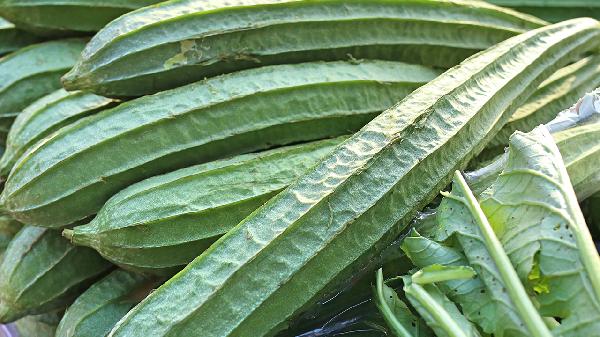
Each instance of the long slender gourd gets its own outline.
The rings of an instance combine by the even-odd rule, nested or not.
[[[6,183],[2,198],[3,205],[17,219],[33,225],[49,227],[61,227],[97,212],[106,200],[120,190],[146,178],[196,164],[276,146],[337,136],[354,132],[396,101],[437,76],[438,72],[425,67],[389,61],[365,61],[360,63],[338,62],[322,62],[288,65],[269,66],[232,73],[154,95],[133,100],[78,121],[60,130],[17,162]]]
[[[161,2],[159,0],[35,0],[0,0],[0,15],[12,21],[20,28],[45,36],[63,36],[97,32],[109,22],[126,13],[138,8]]]
[[[449,181],[453,172],[464,167],[508,120],[511,115],[547,76],[571,60],[573,56],[597,47],[600,34],[600,23],[592,19],[576,19],[528,32],[507,40],[468,59],[412,93],[394,107],[384,112],[338,147],[320,163],[236,226],[207,250],[128,313],[111,332],[110,337],[140,335],[148,337],[167,336],[191,336],[201,331],[203,336],[271,336],[284,327],[287,320],[297,315],[378,254],[396,237],[419,210],[432,200]]]
[[[0,323],[7,323],[28,315],[35,315],[66,308],[79,294],[97,278],[112,268],[112,264],[102,258],[92,249],[72,245],[61,236],[60,232],[37,227],[27,226],[20,230],[10,243],[6,251],[0,267]]]
[[[0,59],[0,117],[7,120],[1,124],[10,126],[12,120],[19,112],[39,98],[61,88],[60,77],[73,66],[85,44],[85,40],[79,39],[68,39],[47,42],[31,45],[8,55]]]
[[[4,55],[22,48],[34,43],[39,42],[42,38],[16,28],[14,24],[0,17],[0,56]]]
[[[88,93],[78,92],[68,92],[62,88],[39,99],[27,107],[18,115],[7,136],[6,149],[0,160],[0,177],[7,177],[18,158],[29,148],[39,141],[62,127],[82,118],[113,106],[117,104],[117,100],[103,97]]]
[[[537,28],[546,23],[538,19],[482,2],[456,0],[451,2],[439,0],[335,0],[309,1],[287,0],[244,0],[222,1],[177,0],[142,9],[125,15],[107,25],[91,41],[83,53],[80,62],[62,79],[67,90],[87,90],[106,96],[139,96],[171,88],[212,76],[263,65],[305,62],[320,60],[383,59],[443,67],[453,66],[475,52],[532,28]]]
[[[345,137],[330,140],[320,141],[253,154],[239,156],[226,160],[212,162],[178,170],[164,175],[151,178],[130,186],[109,199],[96,216],[89,224],[65,230],[65,236],[75,244],[92,247],[110,261],[125,268],[171,275],[182,268],[253,211],[290,184],[295,179],[317,163],[320,159],[333,150]]]
[[[102,337],[107,335],[115,324],[135,305],[141,301],[155,287],[159,284],[160,280],[118,269],[112,272],[94,284],[78,297],[73,304],[69,307],[60,321],[54,337]]]
[[[340,292],[331,301],[327,301],[325,305],[335,308],[332,312],[320,313],[321,322],[311,319],[307,322],[294,323],[291,328],[276,336],[313,336],[305,332],[315,328],[321,330],[325,321],[329,327],[341,326],[346,322],[352,322],[354,326],[360,326],[361,322],[369,322],[370,317],[361,318],[359,309],[352,310],[347,308],[357,308],[365,306],[362,302],[364,298],[368,298],[372,291],[371,286],[374,272],[383,265],[384,269],[397,267],[411,269],[412,264],[402,252],[400,246],[403,240],[395,240],[379,257],[339,288]],[[564,160],[565,166],[580,202],[585,202],[581,209],[585,212],[588,205],[586,194],[590,192],[590,188],[585,183],[600,173],[600,167],[596,164],[600,159],[600,123],[596,122],[594,125],[588,124],[574,127],[570,129],[553,134]],[[489,188],[503,170],[506,163],[505,159],[493,163],[481,169],[464,173],[473,192],[477,195]],[[430,233],[437,227],[436,215],[437,209],[429,209],[415,217],[411,225],[421,234]],[[396,270],[390,273],[385,277],[393,277],[409,270],[401,270],[399,274]],[[592,190],[600,190],[600,184],[594,182]],[[593,205],[589,205],[588,210],[594,211]],[[336,315],[347,310],[348,314]],[[326,307],[321,301],[320,307]],[[585,146],[579,147],[579,143]],[[287,333],[292,330],[293,334]]]
[[[487,0],[487,2],[498,5],[512,8],[520,12],[527,13],[551,22],[558,22],[569,19],[580,17],[591,17],[596,19],[600,19],[600,3],[596,0],[508,0]]]
[[[529,132],[539,125],[547,123],[556,117],[557,113],[570,107],[574,104],[586,93],[600,86],[600,55],[593,55],[565,67],[555,73],[540,85],[534,94],[530,96],[526,103],[516,111],[507,124],[496,136],[487,147],[499,147],[503,148],[508,145],[508,138],[516,131]]]

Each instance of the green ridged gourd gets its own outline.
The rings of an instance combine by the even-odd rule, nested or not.
[[[1,199],[8,212],[16,219],[33,225],[56,228],[65,226],[96,213],[109,198],[123,188],[149,177],[193,165],[278,146],[345,135],[354,132],[395,102],[438,75],[439,71],[421,66],[397,62],[364,60],[360,62],[316,62],[288,65],[267,66],[219,76],[171,90],[125,102],[116,107],[82,119],[56,132],[53,136],[19,159],[7,180]]]
[[[483,2],[455,0],[332,0],[310,1],[288,0],[244,0],[222,1],[176,0],[141,9],[123,16],[104,27],[89,43],[76,66],[62,79],[67,90],[88,90],[104,96],[140,96],[176,87],[212,76],[248,68],[274,64],[286,64],[321,60],[380,59],[406,62],[446,68],[455,65],[474,53],[525,31],[545,25],[545,21],[507,9],[500,8]]]
[[[30,33],[21,30],[16,28],[14,24],[0,17],[0,57],[8,53],[15,51],[33,43],[40,42],[41,38]]]
[[[0,323],[7,323],[29,315],[36,315],[64,309],[84,290],[98,278],[113,268],[112,264],[102,258],[92,249],[72,245],[61,236],[60,232],[38,227],[25,226],[14,237],[7,248],[0,266]]]
[[[139,8],[161,2],[160,0],[0,0],[0,15],[12,21],[21,29],[33,32],[38,35],[49,37],[66,36],[89,34],[96,32],[113,20],[126,13]]]
[[[39,98],[61,88],[60,77],[74,65],[86,43],[85,39],[66,39],[33,44],[9,54],[0,59],[0,133],[7,134],[16,116],[25,108]],[[3,142],[5,137],[1,137]]]
[[[550,22],[558,22],[574,18],[583,17],[591,17],[596,19],[600,19],[600,3],[595,0],[485,0],[488,2],[500,6],[512,8],[520,12],[530,14]]]
[[[238,156],[225,160],[211,162],[178,170],[164,175],[153,177],[130,186],[109,199],[92,221],[88,224],[65,230],[64,234],[72,243],[92,247],[110,261],[125,268],[168,275],[180,270],[206,249],[215,241],[256,209],[282,190],[331,151],[347,137],[314,142],[262,152]]]
[[[207,250],[128,313],[110,333],[110,337],[140,335],[148,337],[191,336],[200,332],[203,337],[246,336],[272,336],[285,327],[288,321],[322,298],[378,254],[396,238],[418,211],[430,202],[449,182],[454,171],[465,167],[545,78],[578,56],[598,46],[600,35],[600,23],[592,19],[575,19],[528,32],[512,38],[473,56],[412,93],[392,108],[384,112],[339,146],[317,165],[227,233]]]
[[[0,177],[7,177],[15,162],[30,148],[40,141],[59,129],[80,119],[116,105],[118,104],[118,100],[107,98],[84,92],[68,92],[62,88],[37,100],[23,110],[16,118],[7,136],[6,148],[0,159]]]
[[[136,304],[161,283],[161,280],[122,270],[117,269],[95,283],[77,298],[73,304],[67,309],[59,324],[54,337],[99,337],[106,336],[117,322]]]

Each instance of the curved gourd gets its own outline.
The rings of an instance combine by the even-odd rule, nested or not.
[[[28,315],[36,315],[66,308],[79,294],[97,278],[112,268],[111,264],[102,258],[92,249],[72,245],[61,236],[59,232],[37,227],[26,226],[17,233],[8,246],[0,266],[0,323],[11,322]]]
[[[6,183],[1,202],[14,218],[29,224],[47,227],[62,227],[96,213],[106,200],[123,188],[149,177],[192,165],[277,146],[338,136],[354,132],[396,101],[437,76],[438,72],[425,67],[390,61],[365,61],[359,62],[321,62],[263,67],[220,76],[154,95],[133,100],[78,121],[62,129],[20,159],[15,165]]]
[[[17,50],[34,43],[39,42],[41,38],[32,34],[28,33],[16,28],[14,24],[0,17],[0,57],[6,54]]]
[[[73,66],[85,44],[85,39],[67,39],[33,44],[0,58],[0,131],[6,132],[19,112],[39,98],[61,88],[60,77]]]
[[[109,199],[92,221],[88,224],[65,230],[65,234],[74,244],[92,247],[107,259],[125,268],[168,274],[181,269],[206,249],[215,241],[257,208],[274,196],[335,148],[345,137],[315,142],[235,157],[182,169],[142,181],[125,189]]]
[[[158,280],[122,270],[115,270],[94,284],[78,297],[75,301],[66,311],[56,329],[56,333],[51,337],[99,337],[106,336],[117,322],[121,318],[136,304],[159,284]]]
[[[135,9],[161,2],[158,0],[0,0],[0,15],[14,22],[19,28],[33,32],[38,35],[51,37],[71,35],[79,35],[98,31],[108,23],[122,15]]]
[[[382,59],[449,68],[476,52],[527,30],[540,27],[544,21],[506,9],[476,1],[408,0],[335,0],[313,1],[283,0],[245,0],[223,1],[178,0],[166,2],[129,13],[110,23],[95,36],[82,54],[81,61],[62,79],[67,90],[88,90],[106,96],[139,96],[172,88],[220,74],[264,65],[306,62],[319,60]]]
[[[6,149],[0,160],[0,176],[6,177],[19,157],[24,154],[26,150],[44,138],[62,127],[82,118],[113,106],[117,104],[117,100],[82,92],[68,92],[64,89],[61,89],[43,97],[33,103],[23,110],[16,118],[8,133],[6,143]]]
[[[111,332],[110,337],[123,337],[135,334],[151,337],[166,336],[186,336],[202,330],[202,336],[272,336],[309,305],[316,302],[379,253],[394,240],[411,219],[446,186],[455,170],[463,168],[508,120],[511,115],[547,76],[571,60],[573,56],[597,47],[600,34],[600,23],[592,19],[576,19],[528,32],[507,40],[468,59],[412,93],[395,106],[381,114],[339,146],[320,163],[244,220],[165,284],[160,287],[127,314]]]

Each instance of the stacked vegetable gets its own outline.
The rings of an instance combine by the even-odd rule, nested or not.
[[[0,22],[0,65],[0,130],[5,150],[0,162],[2,216],[0,225],[0,323],[14,322],[22,336],[92,337],[99,336],[274,336],[351,334],[367,336],[599,336],[600,263],[578,202],[590,205],[600,187],[600,170],[595,165],[600,154],[600,127],[588,96],[568,113],[555,116],[600,84],[600,22],[590,18],[577,18],[552,24],[521,12],[474,0],[267,0],[201,1],[0,0],[0,15],[14,23]],[[367,307],[359,316],[342,321],[339,313]],[[381,265],[402,277],[376,272]],[[458,170],[484,166],[464,176]],[[439,194],[454,179],[452,193]],[[440,203],[437,212],[419,213]],[[375,293],[361,290],[373,282]]]

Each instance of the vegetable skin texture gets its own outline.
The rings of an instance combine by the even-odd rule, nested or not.
[[[437,0],[357,0],[349,2],[344,0],[303,1],[293,0],[253,0],[215,1],[179,0],[162,3],[127,14],[110,23],[95,36],[82,54],[81,61],[62,79],[67,90],[88,90],[104,96],[139,96],[176,87],[216,75],[253,67],[276,64],[355,59],[386,59],[446,68],[453,66],[476,52],[527,30],[540,27],[546,22],[533,17],[480,2],[459,0],[450,2]]]
[[[117,100],[82,92],[68,92],[62,88],[41,98],[30,105],[19,114],[8,133],[6,150],[0,159],[0,177],[7,177],[14,164],[25,151],[41,140],[62,127],[72,123],[77,120],[113,106],[117,104]]]
[[[95,283],[77,298],[73,304],[68,308],[58,325],[55,337],[85,337],[106,336],[121,317],[142,299],[158,284],[158,280],[141,275],[117,269]]]
[[[96,32],[114,19],[130,11],[160,2],[160,0],[42,0],[0,0],[0,15],[12,21],[20,28],[34,33],[38,35],[50,37],[70,36]]]
[[[583,17],[591,17],[596,19],[600,19],[600,3],[595,0],[487,0],[487,2],[500,6],[512,8],[520,12],[530,14],[553,23],[574,18]]]
[[[7,131],[18,113],[39,98],[61,88],[60,77],[73,66],[85,44],[85,39],[68,39],[47,42],[31,45],[10,54],[0,59],[0,118],[2,118],[2,129]]]
[[[503,148],[508,145],[509,138],[515,131],[528,132],[532,130],[538,125],[547,123],[554,119],[559,112],[568,108],[577,103],[578,99],[588,92],[600,86],[600,55],[593,55],[578,61],[559,70],[541,84],[534,94],[530,96],[526,103],[516,111],[507,124],[490,143],[488,147],[499,147]]]
[[[285,322],[319,299],[390,243],[419,210],[432,200],[449,181],[453,172],[463,167],[505,123],[518,106],[550,74],[576,54],[597,46],[599,23],[591,19],[576,19],[529,32],[503,42],[470,58],[409,95],[397,105],[383,113],[342,144],[318,165],[239,224],[179,273],[149,296],[123,318],[109,336],[122,337],[135,333],[146,336],[181,336],[202,330],[203,336],[271,336],[285,326]]]
[[[386,61],[364,61],[359,63],[339,62],[321,62],[263,67],[225,75],[154,95],[133,100],[78,121],[60,130],[17,162],[6,182],[1,201],[14,218],[33,225],[58,228],[95,214],[111,196],[131,184],[153,176],[196,164],[277,146],[349,134],[357,130],[396,101],[435,77],[439,72],[426,67]]]
[[[28,315],[35,315],[66,308],[77,296],[98,277],[111,268],[112,264],[101,258],[94,250],[84,247],[77,247],[72,245],[61,236],[59,232],[37,227],[26,226],[17,233],[6,250],[3,261],[0,265],[0,323],[6,323],[11,322]]]
[[[182,169],[142,181],[127,188],[110,198],[90,223],[63,231],[73,244],[92,247],[110,261],[124,268],[159,274],[171,275],[180,270],[211,245],[217,239],[287,186],[335,148],[345,137],[315,142],[263,152],[238,156],[225,160],[212,162]]]
[[[28,33],[16,28],[14,24],[0,17],[0,57],[6,54],[17,50],[34,43],[39,42],[41,38],[32,34]]]

